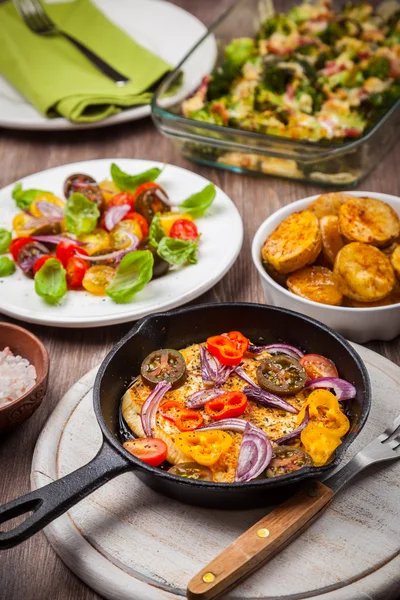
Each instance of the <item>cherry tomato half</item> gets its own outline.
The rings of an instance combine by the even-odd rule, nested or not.
[[[35,240],[31,237],[19,237],[12,240],[9,247],[9,250],[13,257],[16,262],[18,259],[18,255],[21,248],[26,244],[34,241]]]
[[[106,294],[106,289],[113,279],[116,272],[112,267],[100,265],[90,267],[85,273],[82,281],[82,285],[90,294],[101,296]]]
[[[68,261],[66,268],[66,277],[68,288],[72,289],[76,289],[82,287],[82,282],[86,272],[88,268],[86,261],[76,256],[72,256]]]
[[[132,211],[134,210],[134,197],[128,192],[120,192],[113,196],[111,200],[108,205],[108,207],[114,206],[129,205]]]
[[[140,214],[136,212],[133,212],[129,211],[122,220],[130,220],[135,221],[139,225],[142,232],[143,238],[147,238],[149,230],[149,226],[146,219]]]
[[[33,266],[33,274],[35,275],[40,268],[42,267],[45,262],[51,258],[55,258],[53,256],[49,255],[42,255],[36,260]]]
[[[304,368],[309,379],[313,380],[318,378],[327,377],[338,377],[338,371],[334,363],[327,358],[321,355],[317,354],[306,354],[300,359],[300,363]]]
[[[144,191],[155,188],[162,189],[161,186],[153,182],[147,182],[140,185],[136,189],[134,193],[134,199],[136,202],[137,197]]]
[[[178,219],[172,226],[170,233],[170,237],[185,240],[190,240],[195,241],[198,237],[198,230],[195,224],[191,221],[184,219]]]
[[[163,463],[166,458],[168,451],[167,445],[163,440],[156,438],[138,438],[136,439],[129,440],[123,444],[123,447],[131,454],[151,466],[158,466]]]
[[[88,255],[88,253],[82,248],[73,242],[65,241],[60,241],[56,248],[56,256],[60,261],[65,268],[67,268],[68,263],[70,259],[76,255],[76,251],[84,255]]]

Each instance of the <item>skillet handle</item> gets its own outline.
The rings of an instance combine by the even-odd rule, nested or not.
[[[9,531],[0,531],[0,549],[4,549],[14,547],[40,530],[82,499],[119,474],[132,468],[131,463],[104,441],[101,449],[91,462],[66,476],[16,499],[0,507],[0,525],[16,517],[32,512],[24,521]]]
[[[267,515],[238,538],[194,577],[190,582],[187,589],[187,599],[192,600],[208,600],[215,599],[226,593],[258,569],[268,560],[278,553],[313,522],[329,504],[335,492],[320,482],[307,483],[299,492]]]

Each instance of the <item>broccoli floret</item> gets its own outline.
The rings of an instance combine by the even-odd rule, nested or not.
[[[197,111],[196,111],[190,115],[190,119],[207,123],[219,125],[224,125],[223,118],[218,113],[212,112],[209,107],[205,107]]]
[[[330,46],[334,45],[336,41],[344,37],[347,33],[346,29],[343,24],[336,21],[331,21],[328,25],[324,31],[319,36],[322,42],[327,45]]]
[[[293,70],[284,67],[280,67],[277,65],[266,65],[264,71],[262,79],[265,87],[269,90],[277,94],[284,94],[286,90],[287,85],[292,82],[294,75]]]
[[[275,16],[268,18],[262,25],[258,35],[258,39],[266,39],[270,37],[273,33],[278,32],[283,35],[288,36],[295,28],[295,24],[289,18],[284,15],[275,15]]]
[[[254,52],[255,48],[255,43],[253,39],[247,38],[241,38],[235,39],[225,48],[224,56],[226,62],[230,65],[232,69],[240,69],[249,59]]]
[[[369,123],[369,125],[373,125],[382,118],[387,111],[400,99],[400,81],[397,81],[384,91],[375,93],[362,102],[360,106],[360,111]]]
[[[277,107],[282,108],[283,106],[283,101],[281,96],[268,89],[262,84],[256,87],[255,96],[255,109],[258,111],[263,112],[267,110],[276,110]]]
[[[317,45],[312,43],[311,43],[303,45],[298,48],[297,47],[296,53],[305,56],[316,56],[320,53],[319,49]]]
[[[376,77],[382,80],[386,79],[389,75],[390,69],[390,62],[388,58],[383,56],[377,56],[373,57],[369,60],[367,68],[363,71],[365,78],[372,77]]]

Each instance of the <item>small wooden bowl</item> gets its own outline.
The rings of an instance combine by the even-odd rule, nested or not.
[[[36,384],[25,394],[19,398],[5,405],[0,407],[0,432],[8,430],[20,424],[30,417],[40,405],[46,393],[49,370],[49,359],[47,351],[44,345],[37,337],[27,330],[19,326],[4,322],[0,322],[0,352],[8,345],[13,353],[27,359],[36,369],[37,377]]]

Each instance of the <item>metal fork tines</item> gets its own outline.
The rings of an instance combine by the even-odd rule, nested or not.
[[[372,464],[400,459],[400,414],[389,427],[387,427],[383,434],[374,439],[355,456],[342,468],[324,482],[336,493],[360,472]]]
[[[24,22],[32,32],[39,35],[50,36],[61,36],[67,39],[78,48],[93,65],[100,71],[115,82],[118,86],[122,86],[129,82],[129,79],[117,71],[89,49],[76,39],[65,32],[61,31],[50,18],[45,11],[40,0],[13,0],[14,5]]]

